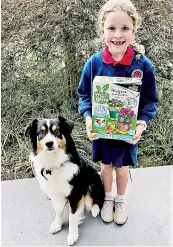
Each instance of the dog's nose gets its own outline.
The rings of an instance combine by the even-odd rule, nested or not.
[[[45,144],[48,148],[52,148],[53,146],[53,141],[48,141],[50,142],[46,142]]]

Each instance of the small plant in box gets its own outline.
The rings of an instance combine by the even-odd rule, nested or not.
[[[108,108],[109,110],[110,119],[114,120],[117,119],[117,118],[119,114],[120,109],[123,105],[123,104],[120,100],[112,99],[113,100],[109,100]]]
[[[130,110],[132,109],[125,108],[121,108],[117,119],[117,128],[119,132],[123,134],[123,133],[127,133],[130,129],[130,126],[133,121],[135,117],[134,111]]]

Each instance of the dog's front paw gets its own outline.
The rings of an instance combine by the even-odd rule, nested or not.
[[[95,203],[92,207],[91,212],[93,217],[97,217],[99,214],[100,210],[98,205],[96,204]]]
[[[76,242],[77,242],[79,236],[78,232],[74,233],[75,232],[72,232],[68,234],[67,241],[68,245],[70,245],[70,246],[74,244]]]
[[[56,221],[54,221],[51,225],[50,229],[50,233],[53,234],[61,230],[62,226],[62,224]]]

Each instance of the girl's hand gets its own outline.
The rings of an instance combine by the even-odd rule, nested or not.
[[[133,144],[134,145],[140,140],[142,133],[144,130],[145,126],[143,124],[139,124],[138,126],[137,124],[136,131],[136,132],[134,136],[133,137],[134,140],[130,140],[126,141],[130,144]]]
[[[98,139],[98,134],[96,133],[92,133],[92,118],[89,116],[87,116],[86,119],[86,129],[89,140],[92,140],[90,141],[97,139]]]

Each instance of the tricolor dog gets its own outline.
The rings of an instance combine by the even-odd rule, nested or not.
[[[96,170],[84,161],[79,155],[77,151],[73,140],[71,134],[73,127],[73,122],[60,117],[57,119],[49,119],[33,120],[32,123],[27,126],[25,135],[31,138],[30,139],[32,144],[32,151],[30,157],[35,169],[36,176],[40,184],[41,189],[49,196],[56,214],[55,219],[50,228],[50,232],[53,233],[60,231],[63,223],[63,210],[66,204],[69,203],[69,231],[67,239],[68,244],[72,245],[77,241],[79,234],[78,227],[82,220],[85,209],[91,211],[93,218],[97,216],[102,208],[105,195],[103,185],[100,177]]]

